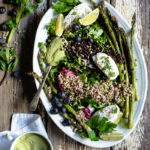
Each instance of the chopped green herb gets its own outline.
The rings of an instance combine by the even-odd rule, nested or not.
[[[116,108],[111,112],[116,113],[118,112],[118,109]]]
[[[55,36],[56,23],[56,19],[55,18],[51,20],[51,21],[46,27],[48,35],[53,36]]]
[[[110,72],[109,75],[111,77],[115,77],[115,72]]]
[[[97,136],[104,134],[111,133],[114,131],[114,130],[116,126],[117,125],[113,123],[108,121],[108,118],[104,117],[101,119],[99,115],[95,115],[97,116],[93,116],[89,121],[88,119],[87,123],[95,132],[96,130]]]
[[[77,15],[77,13],[75,11],[71,14],[73,15]]]

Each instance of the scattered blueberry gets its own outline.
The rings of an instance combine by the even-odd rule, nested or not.
[[[94,42],[94,40],[90,37],[88,37],[87,41],[89,42],[87,43],[93,44]]]
[[[63,92],[59,92],[58,94],[59,98],[60,98],[64,99],[66,96],[65,92],[61,91]]]
[[[10,16],[16,17],[17,13],[17,11],[15,10],[11,10],[13,11],[9,11],[8,14]]]
[[[6,39],[2,38],[0,38],[0,45],[2,45],[6,43]]]
[[[81,36],[77,35],[76,37],[75,35],[75,42],[81,42],[82,40]]]
[[[67,112],[67,109],[65,107],[61,107],[60,110],[61,113],[63,114]]]
[[[0,14],[4,14],[6,12],[6,8],[4,7],[0,7]]]
[[[20,78],[21,75],[19,71],[16,71],[12,73],[13,77],[18,78]]]
[[[59,108],[61,108],[63,106],[62,102],[58,102],[57,104],[56,102],[56,106]]]
[[[72,124],[71,121],[72,120],[67,119],[63,119],[65,120],[61,123],[65,126],[70,126]]]
[[[70,104],[70,99],[69,98],[65,98],[63,102],[65,103],[63,104]]]
[[[53,103],[56,104],[59,102],[59,98],[56,96],[54,96],[52,100]]]
[[[59,111],[57,107],[52,107],[50,111],[51,114],[57,114]]]
[[[78,24],[74,24],[72,27],[72,29],[74,32],[78,30],[80,28]]]
[[[89,30],[88,29],[84,29],[82,34],[84,35],[82,36],[86,36],[89,32]]]
[[[0,27],[0,30],[5,31],[7,30],[7,25],[6,24],[2,24]]]

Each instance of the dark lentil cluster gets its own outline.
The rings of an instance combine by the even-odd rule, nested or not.
[[[66,51],[67,55],[72,56],[70,57],[78,56],[76,57],[81,57],[81,59],[89,61],[93,55],[94,55],[99,52],[103,52],[103,49],[102,48],[97,45],[99,44],[88,42],[88,40],[83,40],[80,42],[74,42],[74,41],[69,44],[66,48]],[[106,43],[105,46],[105,53],[112,57],[116,63],[120,63],[121,59],[121,57],[116,51],[116,54],[112,53],[112,51],[110,47],[109,48],[109,44]]]

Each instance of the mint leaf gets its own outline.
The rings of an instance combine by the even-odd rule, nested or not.
[[[46,24],[47,33],[52,36],[56,35],[55,34],[56,24],[56,19],[52,19],[50,23],[47,25]]]

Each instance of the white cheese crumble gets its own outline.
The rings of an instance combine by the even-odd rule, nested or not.
[[[104,73],[110,80],[112,80],[116,79],[119,74],[119,71],[117,66],[115,62],[111,57],[104,53],[98,52],[100,53],[98,53],[92,57],[94,62],[95,62],[95,63]]]
[[[115,123],[115,122],[118,118],[120,113],[120,108],[116,105],[112,105],[108,106],[102,109],[104,110],[95,112],[94,116],[97,115],[99,115],[101,119],[104,117],[108,118],[109,121]]]
[[[77,18],[83,18],[84,17],[92,11],[92,10],[87,4],[83,3],[80,4],[73,8],[65,18],[64,21],[64,25],[65,29],[72,25],[76,17]]]

